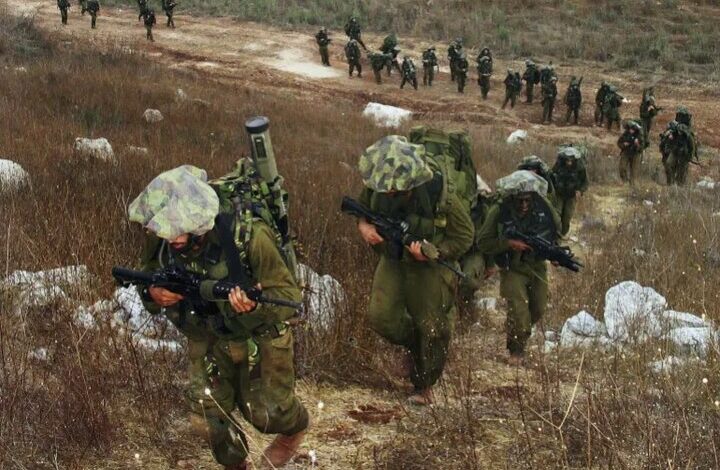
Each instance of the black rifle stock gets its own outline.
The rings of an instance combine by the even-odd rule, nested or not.
[[[404,221],[390,218],[383,216],[372,211],[357,201],[349,197],[345,196],[342,200],[341,207],[342,212],[356,217],[363,218],[373,225],[374,225],[378,233],[385,241],[388,245],[392,257],[400,259],[406,246],[414,242],[420,242],[422,245],[422,253],[430,260],[448,269],[461,278],[466,278],[466,275],[446,260],[441,259],[438,249],[432,244],[410,233],[408,224]]]
[[[578,272],[583,265],[577,260],[569,247],[565,246],[558,246],[548,241],[542,237],[534,235],[526,235],[512,228],[507,228],[504,233],[505,238],[510,239],[519,240],[531,247],[533,253],[537,256],[541,258],[555,263],[574,272]]]
[[[147,287],[151,286],[160,287],[183,296],[196,306],[207,302],[200,294],[201,285],[205,282],[212,282],[212,295],[215,300],[222,301],[227,300],[230,293],[235,287],[240,287],[246,294],[249,299],[255,302],[288,307],[298,310],[302,307],[302,303],[279,299],[273,299],[264,296],[261,289],[251,286],[244,286],[234,282],[208,280],[198,275],[173,265],[154,272],[137,271],[121,267],[112,267],[112,274],[118,284],[125,287],[132,285]]]

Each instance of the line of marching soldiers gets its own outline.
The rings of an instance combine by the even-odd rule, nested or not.
[[[149,6],[147,0],[137,0],[139,10],[138,21],[142,19],[146,29],[146,38],[150,41],[154,41],[152,33],[152,28],[157,24],[154,9]],[[79,5],[81,9],[81,16],[88,12],[91,17],[91,28],[96,29],[97,16],[100,10],[100,4],[98,0],[79,0]],[[175,25],[173,16],[175,7],[178,5],[174,0],[161,0],[161,7],[167,17],[167,22],[166,26],[174,29]],[[68,21],[68,11],[71,6],[70,0],[57,0],[57,6],[61,13],[61,21],[64,26]]]

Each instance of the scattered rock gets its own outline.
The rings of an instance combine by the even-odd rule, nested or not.
[[[557,349],[559,345],[558,343],[554,341],[546,340],[544,343],[543,350],[545,354],[551,353],[553,351]]]
[[[171,340],[158,339],[150,338],[144,336],[140,336],[136,341],[136,345],[146,350],[153,351],[168,351],[176,353],[181,351],[182,347],[181,343],[177,341]]]
[[[30,175],[17,163],[10,160],[0,159],[0,193],[20,190],[30,185]]]
[[[715,190],[718,185],[711,177],[705,176],[696,185],[697,188],[701,189],[710,190]]]
[[[47,348],[41,347],[28,353],[28,358],[32,360],[40,361],[44,362],[49,359],[49,353]]]
[[[507,144],[514,145],[525,141],[528,137],[527,131],[518,129],[514,131],[510,134],[506,140]]]
[[[596,319],[586,311],[582,311],[565,321],[560,334],[560,343],[563,347],[584,346],[592,343],[603,342],[606,334],[606,329],[604,324]]]
[[[712,343],[718,339],[712,328],[706,327],[702,328],[684,327],[674,329],[667,333],[665,338],[673,343],[676,347],[678,352],[687,355],[696,355],[699,357],[706,357]]]
[[[76,285],[88,282],[90,278],[90,274],[86,265],[76,265],[35,272],[19,270],[14,271],[3,280],[3,283],[10,286],[38,286],[42,285],[49,286],[53,286],[59,284],[65,284]]]
[[[655,361],[648,364],[649,368],[655,373],[669,372],[677,367],[685,364],[686,360],[679,358],[675,356],[669,356],[661,360]]]
[[[411,118],[412,112],[405,109],[373,102],[368,103],[363,112],[363,116],[371,118],[378,126],[387,127],[398,127],[405,121]]]
[[[670,328],[704,328],[712,326],[708,322],[699,316],[684,312],[680,312],[672,310],[666,310],[659,315],[659,319],[663,327]]]
[[[625,281],[611,288],[606,292],[604,318],[610,339],[617,341],[626,341],[630,340],[641,341],[651,337],[659,337],[662,331],[657,315],[664,311],[667,305],[666,299],[651,288],[643,287],[634,281]]]
[[[144,157],[149,155],[149,150],[145,147],[128,146],[126,152],[127,155],[131,156],[135,156]]]
[[[653,201],[649,200],[645,200],[644,199],[643,204],[648,207],[652,207],[656,204]]]
[[[176,90],[175,97],[175,102],[179,104],[187,101],[189,98],[186,92],[179,88]]]
[[[300,284],[304,286],[307,302],[304,314],[309,324],[320,329],[329,329],[336,315],[338,310],[345,301],[345,294],[344,290],[338,281],[329,275],[320,275],[307,265],[298,264],[298,277]]]
[[[476,309],[480,310],[489,311],[497,311],[497,298],[485,297],[487,298],[479,298],[475,300],[475,305]]]
[[[75,139],[74,150],[77,155],[87,158],[94,158],[105,162],[116,163],[116,159],[112,147],[106,138],[91,139],[89,138],[78,138]]]
[[[147,123],[157,123],[163,121],[164,117],[160,111],[156,109],[146,109],[143,114],[143,117]]]

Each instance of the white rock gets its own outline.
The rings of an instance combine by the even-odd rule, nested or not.
[[[151,326],[151,322],[155,319],[145,308],[135,285],[128,287],[119,287],[114,293],[113,298],[117,305],[117,308],[114,313],[114,322],[115,326],[122,326],[127,325],[132,332],[137,333],[143,333]]]
[[[146,109],[143,114],[143,117],[147,123],[157,123],[163,120],[165,118],[160,111],[156,109]]]
[[[127,149],[126,153],[129,155],[136,156],[142,156],[140,157],[148,156],[149,152],[149,150],[145,147],[128,146]]]
[[[27,69],[23,66],[18,66],[20,67],[15,67],[15,72],[20,73],[27,73]]]
[[[63,289],[58,286],[42,285],[35,285],[23,289],[21,296],[21,305],[24,307],[43,307],[67,299],[67,295]]]
[[[658,317],[663,327],[668,329],[688,327],[693,328],[700,328],[711,327],[710,323],[698,316],[688,313],[671,310],[667,310],[660,313]]]
[[[86,265],[76,265],[74,266],[69,266],[42,271],[34,272],[18,270],[14,271],[3,280],[3,283],[9,286],[30,286],[66,284],[72,285],[76,285],[88,282],[90,279],[90,274]]]
[[[590,343],[597,341],[606,334],[606,330],[604,324],[596,319],[586,311],[582,311],[577,314],[566,321],[563,326],[560,335],[560,343],[563,347],[584,346]]]
[[[648,207],[652,207],[654,206],[654,202],[650,200],[645,200],[644,199],[643,204]]]
[[[373,102],[369,102],[366,106],[362,114],[366,117],[373,119],[376,125],[384,127],[398,127],[405,121],[411,118],[412,112],[408,110],[401,108]]]
[[[28,358],[34,360],[46,362],[49,358],[49,353],[47,349],[48,348],[41,347],[29,352],[28,354]]]
[[[177,89],[175,95],[175,100],[177,103],[181,103],[187,101],[189,97],[185,91],[181,89]]]
[[[559,337],[556,331],[551,330],[547,330],[544,334],[546,341],[557,342],[559,341]]]
[[[182,349],[182,345],[177,341],[171,340],[157,339],[141,336],[136,339],[136,345],[144,349],[152,351],[159,351],[166,350],[172,352],[178,352]]]
[[[78,138],[75,139],[74,149],[77,154],[86,158],[92,158],[111,163],[115,163],[116,159],[112,147],[106,138],[99,138],[95,139],[83,138]]]
[[[558,348],[559,344],[556,342],[548,340],[547,339],[544,343],[543,350],[545,354],[546,354],[550,353]]]
[[[641,341],[651,337],[659,337],[663,331],[657,315],[664,311],[667,305],[666,299],[651,288],[645,288],[632,281],[625,281],[611,288],[606,292],[604,318],[610,339],[617,341],[625,341],[632,340]]]
[[[117,307],[115,302],[108,300],[101,300],[90,306],[79,306],[75,311],[73,315],[73,321],[76,326],[88,329],[94,329],[98,327],[98,318],[110,318]]]
[[[0,159],[0,193],[3,192],[15,191],[30,185],[30,175],[17,163],[10,160]]]
[[[702,189],[710,190],[714,190],[717,186],[717,182],[716,182],[711,178],[706,176],[700,181],[696,184],[697,188]]]
[[[524,130],[519,129],[514,131],[510,134],[506,140],[507,144],[512,145],[517,144],[524,141],[528,138],[528,133]]]
[[[322,329],[326,329],[330,328],[332,322],[338,313],[338,310],[345,301],[345,292],[339,282],[329,275],[320,276],[311,268],[303,264],[298,264],[298,277],[300,284],[304,286],[306,291],[307,307],[304,313],[305,317],[310,325]]]
[[[475,300],[475,305],[476,309],[480,310],[491,311],[497,311],[497,298],[485,297],[487,298],[480,298]]]
[[[717,339],[713,330],[709,327],[701,328],[684,327],[673,329],[666,334],[666,339],[674,343],[679,353],[696,355],[700,357],[705,357],[710,348],[712,343]]]
[[[676,368],[685,364],[687,360],[679,358],[675,356],[668,356],[662,360],[654,361],[648,364],[648,367],[655,373],[669,372]]]

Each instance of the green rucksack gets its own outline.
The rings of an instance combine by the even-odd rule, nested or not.
[[[418,126],[411,129],[409,136],[409,141],[416,144],[421,144],[425,146],[428,163],[443,174],[445,182],[438,206],[439,211],[445,211],[447,206],[448,194],[455,193],[463,203],[468,212],[473,208],[477,201],[478,190],[476,169],[472,156],[472,145],[467,131],[461,130],[455,130],[445,131],[424,126]]]

